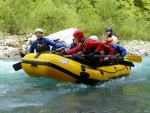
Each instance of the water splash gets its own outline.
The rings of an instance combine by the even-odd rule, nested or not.
[[[126,77],[119,79],[109,81],[99,86],[93,87],[82,84],[64,83],[49,79],[40,77],[41,78],[34,78],[30,77],[22,70],[17,71],[17,72],[13,70],[12,65],[20,61],[20,59],[14,59],[0,60],[0,112],[7,112],[14,113],[19,112],[23,113],[30,112],[42,112],[46,113],[53,112],[74,112],[78,113],[79,112],[86,113],[90,112],[99,113],[100,110],[102,113],[109,112],[125,112],[127,113],[134,112],[136,107],[136,113],[149,112],[150,110],[147,106],[150,105],[149,91],[150,83],[150,62],[148,62],[150,59],[149,57],[143,57],[143,61],[141,64],[135,63],[135,67],[131,71],[130,75]]]

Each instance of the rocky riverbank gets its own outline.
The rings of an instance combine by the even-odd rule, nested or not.
[[[36,40],[36,39],[35,35],[20,35],[22,36],[18,35],[20,36],[16,35],[12,35],[14,36],[6,36],[2,38],[1,37],[0,44],[0,58],[11,58],[20,57],[22,52],[22,54],[27,54],[29,46],[32,41]]]
[[[23,54],[27,54],[29,50],[30,44],[34,41],[36,40],[36,36],[35,35],[23,33],[24,34],[19,35],[7,36],[2,36],[4,35],[0,34],[0,58],[9,58],[20,57],[22,53]],[[64,41],[68,44],[72,43],[73,35],[72,37],[73,32],[77,29],[75,28],[71,28],[67,29],[60,31],[57,32],[49,35],[50,36],[45,36],[48,38],[53,40],[55,38],[59,38],[59,39]]]
[[[139,55],[144,56],[142,55],[149,56],[150,56],[150,42],[139,40],[134,40],[130,41],[124,41],[122,45],[122,46],[126,48],[127,52],[127,54]]]
[[[2,37],[4,38],[0,40],[0,58],[9,58],[20,57],[22,52],[22,54],[27,54],[28,52],[29,47],[31,42],[35,40],[36,40],[36,39],[35,35],[30,34],[30,35],[17,36],[17,35],[12,36],[8,36]],[[139,55],[143,55],[150,56],[150,42],[148,42],[140,40],[133,40],[131,41],[123,41],[122,40],[121,45],[126,48],[127,52],[127,54]]]

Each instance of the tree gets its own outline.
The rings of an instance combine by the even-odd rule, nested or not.
[[[38,0],[37,6],[34,12],[35,12],[34,16],[35,14],[35,21],[34,19],[35,23],[34,22],[35,26],[36,27],[42,27],[46,32],[48,34],[64,29],[69,27],[73,27],[74,25],[75,12],[71,9],[69,9],[68,5],[62,5],[58,7],[53,4],[53,3],[48,0],[46,0],[42,2],[42,5]]]
[[[6,1],[2,1],[1,4],[1,19],[3,20],[4,26],[2,26],[4,30],[5,29],[7,30],[5,31],[11,34],[15,34],[26,29],[27,28],[26,24],[27,26],[27,19],[29,11],[27,8],[28,8],[28,5],[30,5],[30,0],[5,0]],[[22,27],[23,26],[25,27]]]
[[[148,20],[149,22],[150,16],[150,1],[148,0],[135,0],[134,3],[135,1],[135,6],[138,7],[139,10],[138,11],[140,15],[141,18],[144,18]]]

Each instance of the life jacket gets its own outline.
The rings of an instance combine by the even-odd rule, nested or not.
[[[81,52],[82,50],[84,55],[88,55],[89,53],[89,52],[84,46],[84,45],[88,39],[86,39],[82,41],[81,44],[80,50]],[[84,49],[84,50],[83,51],[83,49]]]
[[[46,45],[46,39],[44,37],[44,43],[43,44],[39,44],[37,39],[36,42],[36,52],[40,52],[49,51],[50,49],[50,47]]]
[[[118,39],[115,35],[111,34],[110,34],[105,38],[112,38],[114,40],[112,41],[118,44],[120,43]]]
[[[89,55],[90,53],[94,53],[94,52],[96,48],[90,48],[90,50],[88,49],[84,46],[87,40],[95,41],[96,40],[86,39],[82,42],[82,44],[80,50],[81,52],[83,49],[83,54],[85,55]],[[98,54],[96,55],[100,55],[100,51],[96,53]]]
[[[89,50],[84,47],[85,42],[90,39],[86,39],[83,44],[82,47],[83,48],[85,49],[84,53],[82,54],[87,55],[91,54],[89,53],[94,53],[96,48],[90,48],[90,50]],[[89,58],[91,57],[87,58],[89,57],[85,58],[88,62],[88,60],[91,61],[96,60],[98,64],[99,63],[103,61],[103,58],[101,57],[93,57]],[[101,55],[102,51],[101,53],[102,50],[101,50],[94,55]],[[94,41],[96,40],[91,40]]]

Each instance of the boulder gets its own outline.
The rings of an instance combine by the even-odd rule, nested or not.
[[[6,50],[6,56],[11,57],[9,58],[19,57],[20,55],[20,50],[18,48],[10,47]]]

